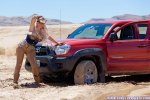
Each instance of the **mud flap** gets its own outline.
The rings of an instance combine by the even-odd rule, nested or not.
[[[106,82],[105,79],[105,72],[104,71],[100,73],[99,76],[99,82],[101,83],[105,83]]]

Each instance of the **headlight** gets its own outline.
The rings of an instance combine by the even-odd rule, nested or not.
[[[62,55],[68,53],[69,49],[70,51],[71,46],[66,44],[65,45],[59,46],[56,47],[55,52],[57,55]]]

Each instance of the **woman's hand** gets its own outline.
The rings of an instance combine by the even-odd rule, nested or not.
[[[62,42],[60,43],[55,44],[55,46],[61,46],[65,44],[65,43]]]
[[[31,32],[35,31],[35,26],[36,28],[35,23],[38,21],[36,20],[42,16],[35,16],[33,17],[32,17],[29,29],[29,32]]]
[[[41,16],[35,16],[31,19],[31,23],[35,23],[36,22],[38,18],[43,17]]]
[[[37,20],[37,16],[36,16],[31,19],[31,23],[34,24]]]

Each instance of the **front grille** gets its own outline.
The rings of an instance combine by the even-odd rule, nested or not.
[[[39,58],[35,58],[38,60],[40,60],[40,66],[45,67],[47,67],[49,62],[50,61],[46,58],[41,58],[43,59]],[[25,65],[30,66],[31,66],[30,61],[29,63],[28,59],[26,59]]]
[[[35,48],[36,52],[36,56],[40,56],[49,55],[55,55],[55,54],[54,50],[53,50],[46,46],[36,46]]]
[[[45,67],[49,66],[48,65],[48,63],[46,63],[40,62],[40,66]],[[26,65],[29,66],[30,66],[32,65],[28,62],[30,61],[26,61]]]

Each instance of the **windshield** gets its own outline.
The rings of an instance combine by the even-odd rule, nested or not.
[[[84,25],[75,30],[75,31],[67,37],[70,39],[75,38],[79,39],[83,38],[81,39],[101,39],[107,31],[112,25],[113,24],[88,24]]]

